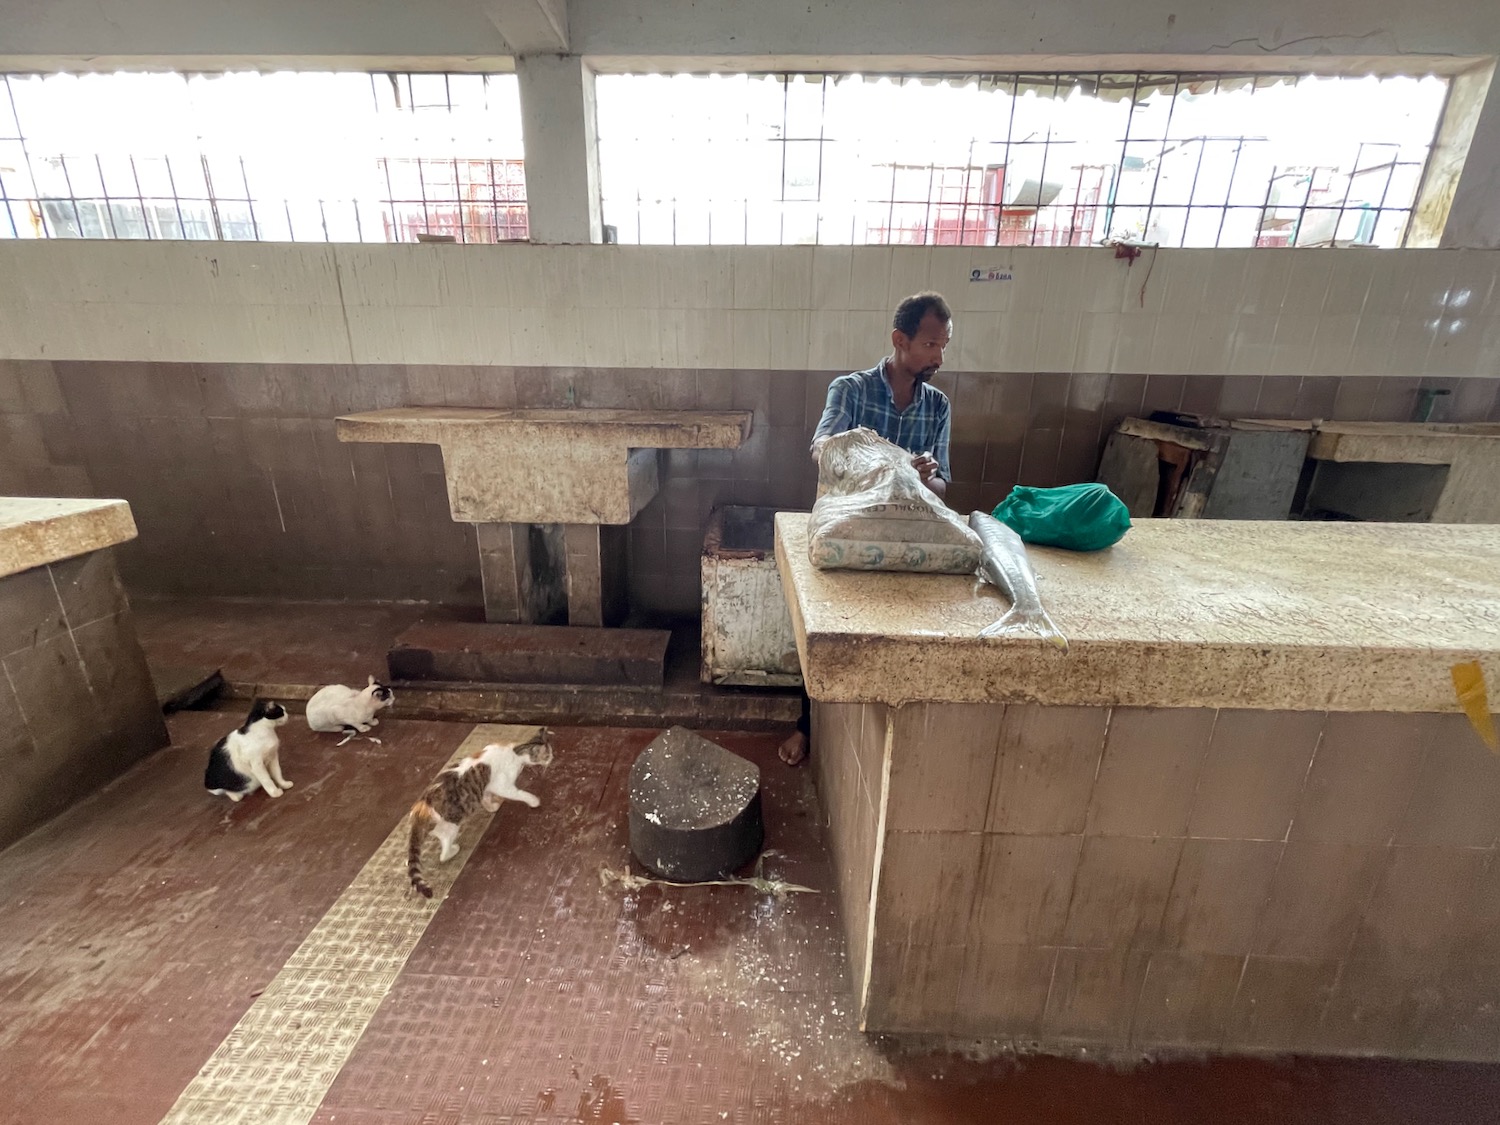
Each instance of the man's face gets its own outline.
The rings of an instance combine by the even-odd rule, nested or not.
[[[951,339],[951,322],[943,320],[936,312],[929,311],[920,324],[915,335],[909,338],[898,330],[893,332],[893,344],[904,367],[913,372],[919,382],[926,382],[938,371],[942,364],[945,350]]]

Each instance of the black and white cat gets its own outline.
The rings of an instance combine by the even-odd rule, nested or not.
[[[395,696],[390,688],[377,682],[373,676],[369,676],[367,685],[362,691],[337,684],[322,687],[310,698],[306,706],[306,717],[309,727],[315,732],[345,732],[345,738],[336,745],[341,746],[361,734],[366,733],[379,723],[375,715],[379,710],[392,704]],[[369,741],[380,743],[380,739],[370,736]]]
[[[226,796],[236,803],[258,788],[263,788],[270,797],[278,797],[293,784],[282,775],[279,760],[279,737],[276,729],[287,721],[288,715],[284,707],[273,701],[255,699],[244,725],[228,734],[213,746],[205,774],[205,788],[213,795]]]

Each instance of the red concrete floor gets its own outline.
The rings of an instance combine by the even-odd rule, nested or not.
[[[625,790],[628,765],[654,732],[590,727],[558,731],[556,764],[525,778],[544,803],[536,812],[509,805],[496,817],[312,1120],[329,1125],[513,1125],[563,1122],[908,1125],[933,1122],[1100,1124],[1500,1122],[1500,1068],[1377,1062],[1217,1060],[1144,1063],[1126,1071],[1076,1060],[966,1055],[862,1036],[851,1027],[832,873],[820,837],[809,770],[788,770],[773,759],[777,735],[714,736],[762,765],[768,838],[765,872],[824,892],[773,898],[744,887],[627,889],[601,883],[600,870],[626,867]],[[275,802],[258,795],[235,807],[201,791],[205,747],[237,719],[225,713],[184,713],[171,720],[175,746],[0,855],[0,1121],[47,1125],[155,1123],[393,826],[430,775],[471,729],[467,725],[390,720],[379,728],[386,743],[334,746],[293,721],[285,727],[283,761],[297,788]]]

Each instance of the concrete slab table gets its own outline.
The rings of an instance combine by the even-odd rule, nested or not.
[[[1500,978],[1500,765],[1459,707],[1451,669],[1477,661],[1500,704],[1500,526],[1141,519],[1118,546],[1092,555],[1031,548],[1041,594],[1072,650],[977,635],[1008,603],[975,577],[816,570],[809,562],[806,515],[777,514],[776,554],[813,710],[811,759],[838,878],[857,1017],[863,1029],[1027,1040],[1049,1049],[1298,1052],[1500,1061],[1494,1014]]]
[[[340,441],[434,444],[441,448],[452,519],[476,525],[487,620],[501,623],[595,625],[615,624],[624,616],[625,527],[659,491],[659,451],[663,449],[736,449],[750,436],[751,412],[641,411],[606,409],[494,409],[451,407],[410,407],[346,415],[335,422]]]

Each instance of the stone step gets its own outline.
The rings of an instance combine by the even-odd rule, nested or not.
[[[517,625],[449,621],[429,623],[419,622],[398,635],[386,659],[393,680],[453,683],[622,686],[662,688],[670,630]]]

